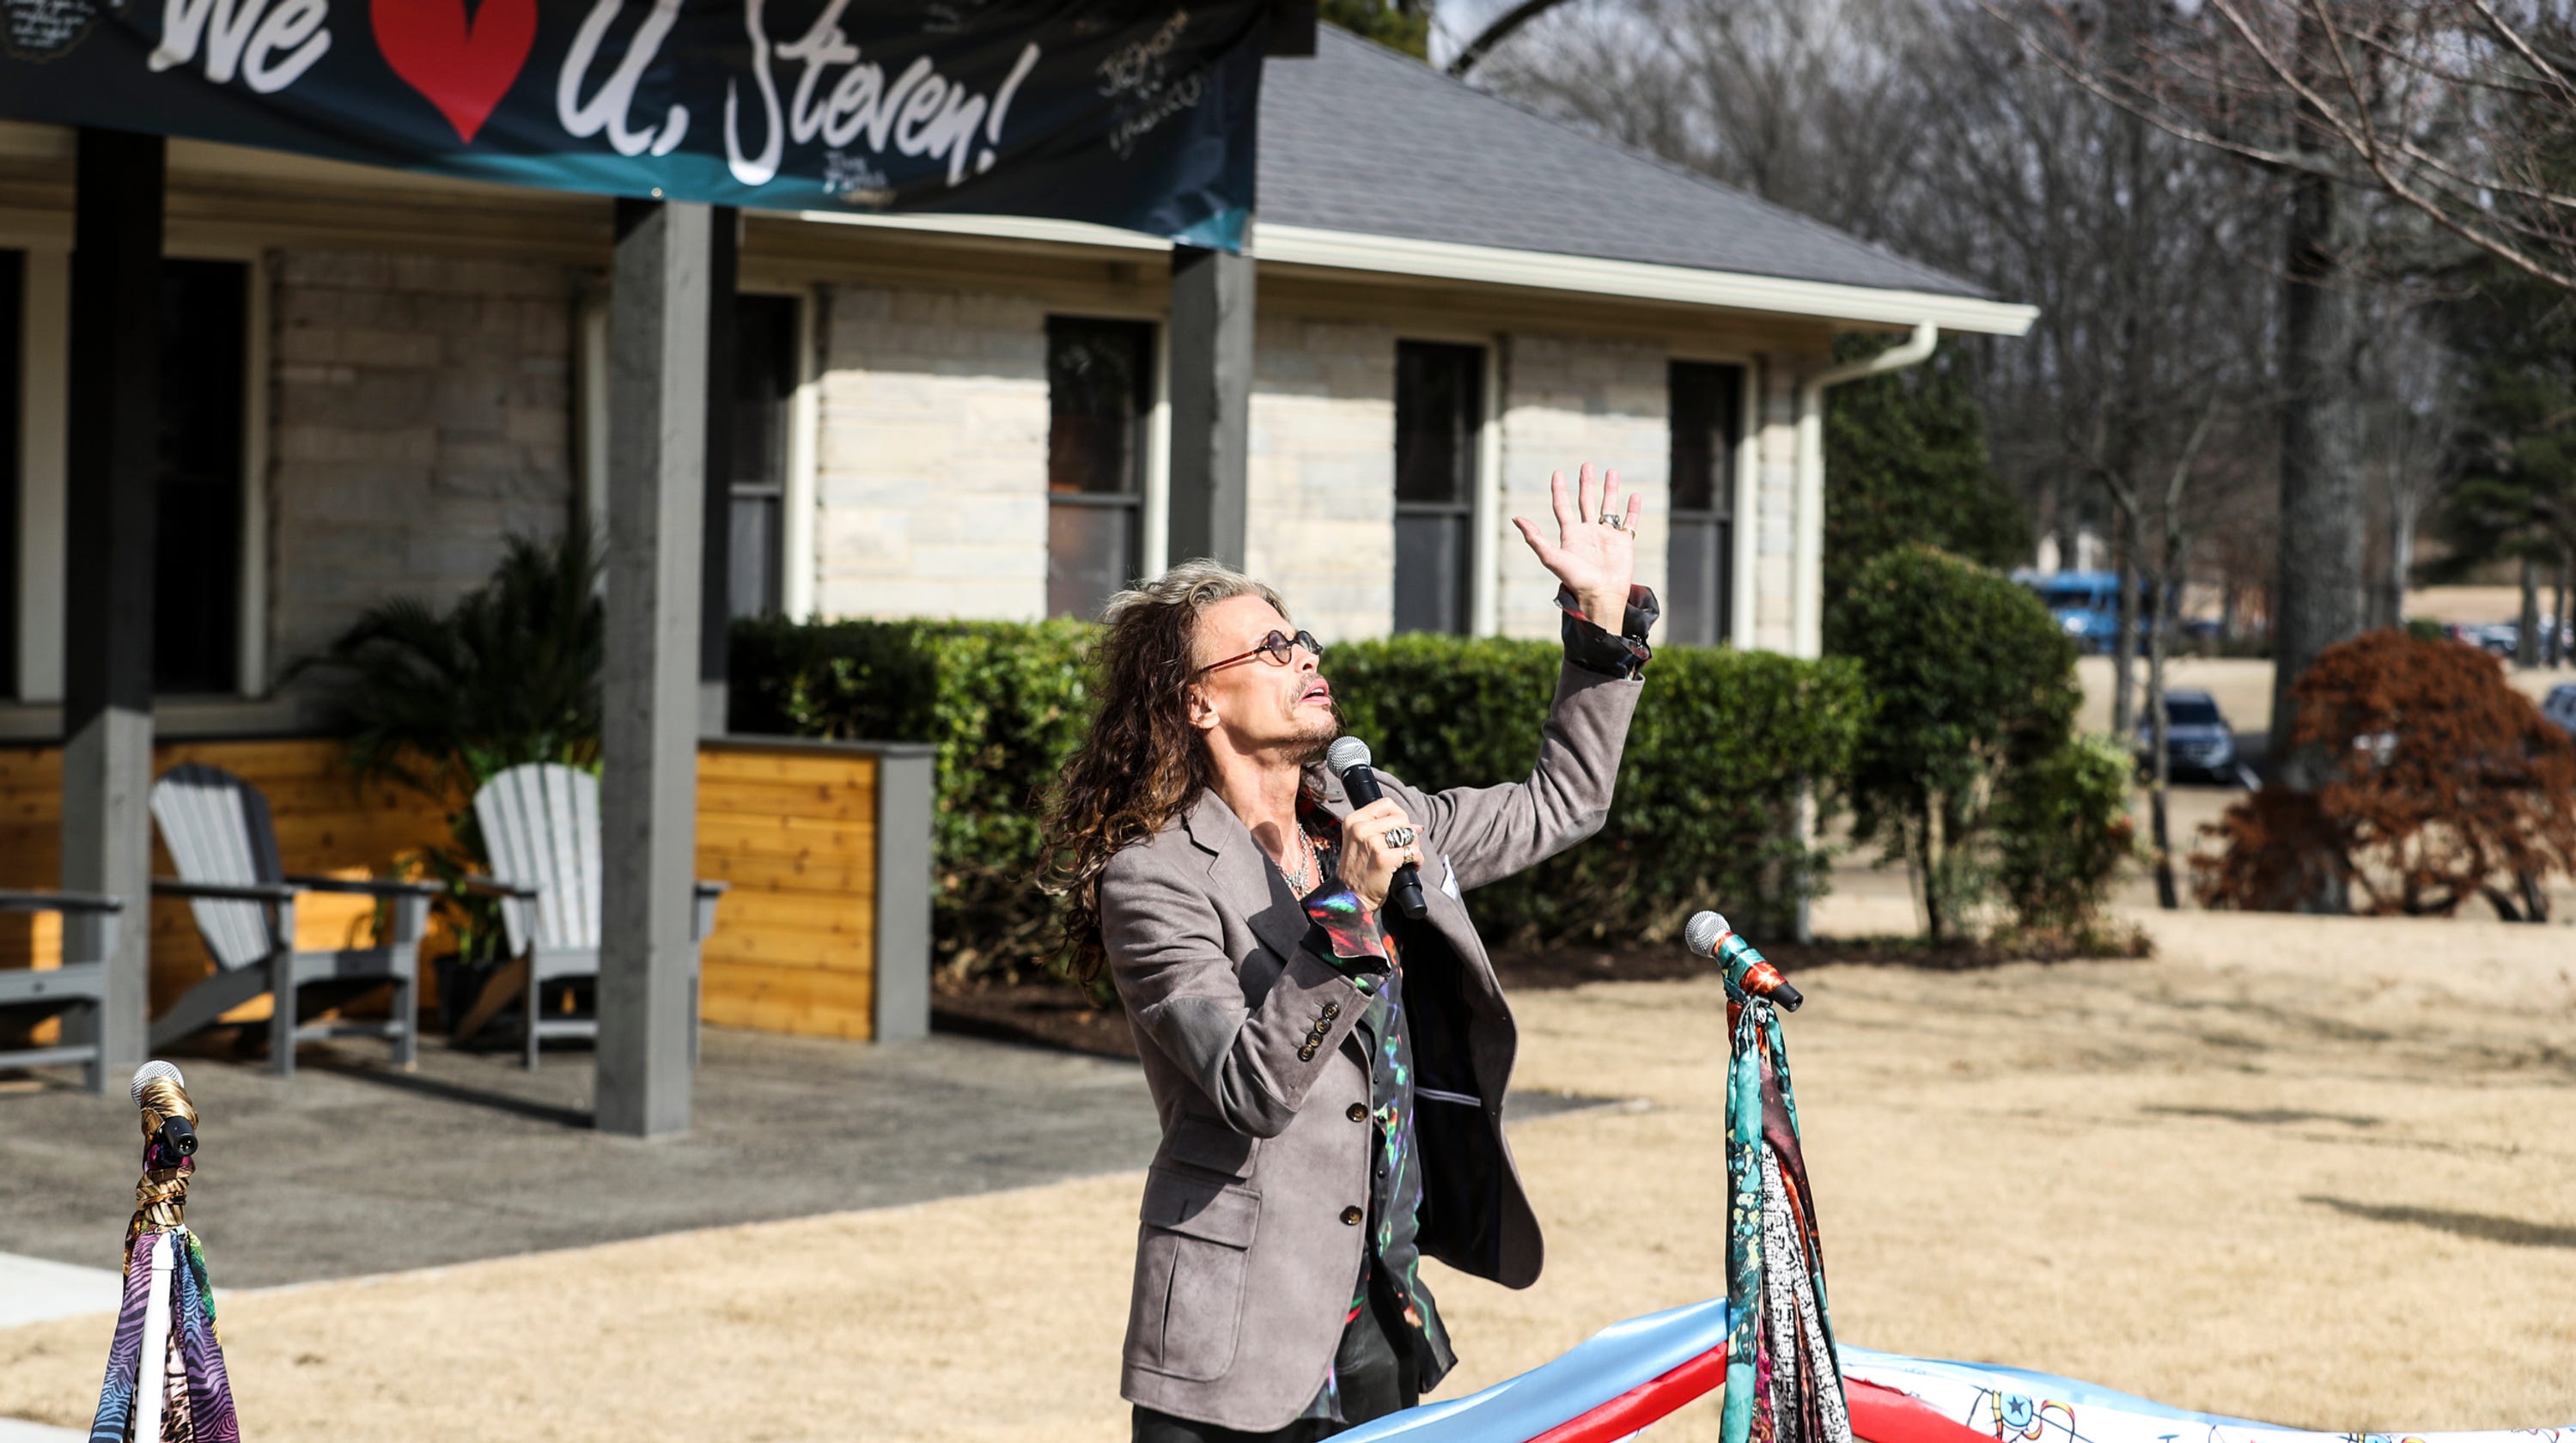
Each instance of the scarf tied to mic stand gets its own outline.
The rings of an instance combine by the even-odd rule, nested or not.
[[[1829,1320],[1818,1232],[1799,1142],[1796,1107],[1777,1009],[1771,999],[1741,986],[1742,959],[1727,974],[1731,1047],[1727,1100],[1729,1208],[1727,1364],[1721,1423],[1722,1443],[1854,1443],[1849,1411]],[[1769,964],[1754,956],[1749,964],[1768,973]]]
[[[183,1221],[194,1160],[173,1148],[163,1123],[176,1117],[193,1130],[197,1117],[175,1070],[166,1064],[147,1064],[133,1086],[147,1143],[125,1247],[124,1292],[90,1443],[239,1443],[239,1430],[215,1322],[215,1307],[202,1247]]]

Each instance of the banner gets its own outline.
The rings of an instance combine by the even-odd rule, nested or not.
[[[530,0],[0,0],[0,118],[137,130],[533,187],[783,210],[1006,213],[1093,222],[1239,250],[1252,199],[1258,88],[1270,6],[1263,0]]]

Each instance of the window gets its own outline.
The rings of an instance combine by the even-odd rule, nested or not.
[[[160,373],[159,475],[156,490],[154,601],[154,684],[160,693],[233,693],[238,687],[250,267],[237,261],[169,260],[164,263]]]
[[[1475,346],[1398,342],[1396,383],[1395,630],[1462,634],[1468,630],[1470,613],[1470,548],[1479,438],[1483,417],[1483,350]]]
[[[729,615],[735,618],[776,616],[782,607],[782,540],[792,398],[799,381],[797,300],[792,296],[745,294],[735,297],[735,376],[730,442],[732,455],[727,573]]]
[[[17,650],[20,561],[18,522],[21,506],[21,427],[23,330],[24,254],[0,249],[0,697],[15,698],[18,684]]]
[[[1140,556],[1147,424],[1151,412],[1153,327],[1146,323],[1057,317],[1048,320],[1049,431],[1047,613],[1095,618],[1111,595],[1134,577]]]
[[[1669,638],[1678,644],[1715,645],[1729,638],[1732,618],[1733,538],[1738,443],[1742,435],[1743,369],[1739,366],[1677,361],[1670,364],[1670,502],[1666,625]]]

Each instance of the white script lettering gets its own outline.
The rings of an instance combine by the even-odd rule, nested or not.
[[[149,69],[158,72],[193,63],[204,45],[206,79],[215,84],[229,83],[238,72],[253,92],[269,95],[285,88],[311,68],[328,50],[332,39],[326,27],[328,0],[286,0],[272,11],[267,0],[165,0],[161,41],[146,59]]]
[[[597,0],[572,42],[558,77],[556,99],[559,122],[571,136],[586,138],[605,130],[613,150],[630,157],[650,151],[656,157],[667,155],[680,144],[690,120],[685,106],[672,104],[661,126],[636,132],[628,123],[637,87],[679,15],[682,0],[657,0],[629,43],[627,53],[587,104],[580,102],[580,89],[608,32],[624,8],[624,0]]]
[[[978,130],[998,147],[1004,116],[1017,89],[1040,58],[1039,46],[1027,44],[1001,87],[989,99],[939,74],[929,57],[916,57],[889,86],[882,66],[865,60],[838,24],[849,0],[830,0],[803,36],[773,45],[762,30],[763,8],[759,0],[748,0],[744,19],[755,59],[752,78],[766,123],[766,138],[755,154],[742,143],[737,83],[728,82],[726,113],[728,166],[737,181],[762,186],[775,177],[783,156],[782,135],[803,146],[819,138],[836,152],[864,138],[866,147],[882,156],[890,143],[900,155],[945,158],[951,185],[963,180],[971,159],[978,173],[994,164],[993,149],[975,150]],[[783,106],[769,60],[800,66],[793,89]],[[835,81],[828,73],[835,66],[849,66]]]

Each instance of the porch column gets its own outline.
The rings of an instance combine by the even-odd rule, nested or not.
[[[731,483],[735,475],[732,420],[736,397],[736,300],[741,212],[731,206],[711,210],[707,297],[706,386],[703,547],[699,653],[699,724],[703,736],[720,737],[726,732],[728,706],[728,634],[731,617]]]
[[[696,751],[699,728],[699,622],[704,599],[701,549],[707,457],[708,331],[713,225],[706,205],[617,200],[609,346],[608,526],[601,803],[602,930],[595,1116],[601,1130],[636,1136],[677,1135],[690,1124]]]
[[[1254,354],[1255,264],[1250,256],[1190,247],[1176,247],[1173,260],[1168,376],[1170,406],[1169,537],[1167,555],[1173,561],[1207,556],[1237,568],[1246,564],[1248,424]]]
[[[128,924],[114,929],[106,1004],[100,1011],[101,1078],[120,1080],[146,1057],[148,1035],[150,824],[146,801],[152,776],[155,501],[158,461],[161,297],[165,143],[159,136],[83,128],[77,138],[74,248],[70,261],[64,690],[61,875],[64,889],[123,897]]]

